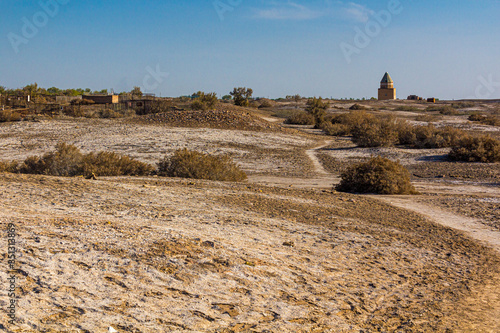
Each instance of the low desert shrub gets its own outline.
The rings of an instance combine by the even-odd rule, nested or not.
[[[349,168],[342,174],[342,178],[340,183],[336,188],[337,191],[356,193],[398,194],[415,194],[417,193],[410,181],[410,175],[407,169],[399,163],[382,157],[376,157],[365,163],[357,164]]]
[[[500,162],[500,142],[497,140],[488,136],[484,136],[480,137],[465,137],[455,146],[452,149],[448,156],[450,160],[458,161],[491,163]]]
[[[285,122],[288,124],[303,125],[315,125],[315,118],[312,114],[305,112],[297,112],[289,116]]]
[[[472,102],[459,102],[455,103],[451,103],[453,104],[451,106],[456,109],[458,109],[471,108],[476,106],[476,103]]]
[[[468,119],[471,121],[479,122],[486,125],[495,126],[500,126],[500,118],[496,115],[487,115],[479,114],[475,113],[475,114],[470,115]]]
[[[449,105],[434,105],[426,108],[426,111],[430,112],[434,111],[438,111],[440,114],[447,115],[458,115],[459,113],[456,109]]]
[[[355,104],[353,105],[348,109],[353,110],[367,110],[367,107],[364,106],[359,104]]]
[[[259,100],[259,102],[260,104],[258,108],[260,109],[265,108],[269,108],[273,106],[273,105],[270,100],[266,99],[263,99]]]
[[[30,174],[41,174],[57,176],[74,176],[83,174],[83,164],[82,164],[84,155],[81,152],[76,146],[63,143],[58,143],[54,152],[47,153],[41,157],[35,156],[30,156],[24,161],[20,167],[20,172]]]
[[[345,136],[350,135],[350,130],[348,126],[344,124],[337,123],[333,124],[330,122],[325,121],[322,125],[321,128],[325,133],[326,135],[335,136]]]
[[[409,145],[415,148],[424,149],[441,148],[450,147],[458,143],[461,139],[465,137],[466,133],[462,130],[451,127],[437,128],[434,125],[430,124],[426,126],[400,126],[398,134],[398,143],[402,145]]]
[[[128,156],[120,155],[113,152],[100,152],[96,154],[90,153],[85,155],[83,159],[83,173],[85,176],[94,174],[100,176],[120,176],[124,175],[133,176],[148,175],[153,173],[154,169],[150,164],[139,161]]]
[[[482,114],[476,113],[472,114],[468,117],[469,122],[470,121],[481,122],[485,120],[486,118],[486,116]]]
[[[349,129],[349,133],[354,132],[365,124],[373,121],[377,118],[375,116],[364,111],[350,111],[352,112],[335,115],[331,121],[334,124],[341,124],[346,125]]]
[[[353,142],[361,147],[372,147],[391,146],[397,143],[398,139],[400,123],[399,121],[392,117],[388,117],[384,118],[376,118],[370,121],[366,121],[360,124],[358,127],[351,129],[351,133],[353,136]]]
[[[413,106],[409,106],[403,105],[405,106],[398,106],[394,108],[394,111],[406,111],[408,112],[418,111],[422,110],[417,107]]]
[[[98,114],[99,118],[110,119],[119,118],[123,116],[122,114],[112,109],[106,108],[102,110],[100,110]]]
[[[346,135],[350,134],[353,138],[353,142],[362,147],[368,147],[391,146],[398,142],[398,138],[399,128],[403,122],[398,120],[393,117],[377,117],[364,111],[351,111],[351,112],[334,116],[331,121],[334,126],[322,126],[326,133],[330,135]]]
[[[56,147],[56,151],[45,154],[41,157],[37,156],[29,156],[19,167],[19,172],[29,174],[39,174],[68,177],[82,175],[86,176],[94,174],[98,176],[144,175],[151,174],[154,169],[151,165],[138,161],[127,156],[121,156],[115,153],[109,152],[104,152],[84,154],[75,146],[64,143],[59,143]]]
[[[181,149],[174,152],[173,156],[163,158],[158,164],[158,174],[162,176],[187,178],[202,179],[221,181],[241,181],[246,179],[246,174],[227,156],[215,156],[185,149]]]
[[[450,147],[454,145],[467,135],[464,131],[451,127],[437,128],[431,124],[427,126],[418,126],[414,127],[415,135],[415,141],[411,145],[416,148],[441,148]]]
[[[5,122],[11,122],[20,121],[22,118],[20,114],[14,111],[8,110],[0,110],[0,123]]]
[[[428,114],[422,114],[424,115],[420,115],[415,118],[416,121],[426,122],[428,123],[435,122],[440,119],[440,116]]]
[[[0,161],[0,172],[15,173],[17,174],[19,165],[18,164],[16,161],[10,161],[6,162]]]
[[[448,106],[445,107],[438,112],[443,115],[458,115],[461,113],[458,110],[452,107]]]

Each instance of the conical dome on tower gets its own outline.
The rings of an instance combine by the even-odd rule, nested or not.
[[[381,100],[395,100],[396,98],[396,90],[394,87],[394,82],[390,76],[388,72],[387,71],[381,81],[380,88],[378,94],[378,99]]]

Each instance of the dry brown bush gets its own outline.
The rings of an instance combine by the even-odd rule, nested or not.
[[[220,181],[241,181],[247,178],[246,174],[227,156],[215,156],[185,149],[176,150],[172,157],[166,157],[158,163],[158,174],[162,176],[201,179]]]
[[[471,115],[468,118],[468,120],[482,123],[483,124],[493,126],[500,126],[500,119],[497,115],[491,114],[493,115],[485,115],[476,113]]]
[[[426,111],[430,111],[429,112],[433,111],[437,111],[441,114],[446,115],[458,115],[459,113],[456,109],[449,105],[434,105],[426,108]]]
[[[455,146],[452,149],[448,156],[451,160],[458,161],[491,163],[500,162],[500,142],[497,140],[488,136],[484,136],[480,137],[465,137]]]
[[[113,152],[100,152],[96,154],[90,153],[85,155],[83,159],[83,173],[85,176],[94,174],[100,176],[118,176],[127,175],[132,176],[149,175],[153,173],[155,169],[151,165],[134,159],[128,156],[124,156]]]
[[[390,146],[398,142],[398,134],[401,126],[405,126],[406,122],[398,120],[391,116],[376,117],[364,111],[351,111],[351,112],[334,116],[331,121],[334,126],[326,125],[322,125],[325,132],[330,135],[346,135],[351,134],[353,137],[353,142],[362,147],[367,147]]]
[[[367,107],[364,106],[359,104],[355,104],[353,105],[348,109],[353,110],[367,110]]]
[[[351,130],[351,134],[353,135],[353,142],[362,147],[369,147],[392,146],[398,141],[399,129],[401,125],[399,121],[392,117],[385,118],[376,118],[371,121],[366,121],[362,123],[357,127]]]
[[[472,102],[459,102],[455,103],[452,103],[451,107],[456,108],[454,109],[459,109],[475,107],[476,105],[476,103]]]
[[[6,162],[0,161],[0,172],[17,173],[18,171],[18,166],[19,168],[18,162],[14,161],[10,161]]]
[[[375,116],[364,111],[350,111],[352,112],[335,115],[331,121],[334,124],[344,124],[349,128],[349,132],[354,131],[362,126],[367,123],[374,121],[376,118]]]
[[[398,194],[418,194],[412,185],[410,179],[410,175],[407,169],[397,162],[381,157],[376,157],[367,162],[355,165],[347,169],[342,175],[342,179],[340,183],[336,188],[337,191],[356,193]]]
[[[421,111],[421,109],[417,107],[413,106],[408,106],[404,105],[402,106],[398,106],[393,109],[395,111],[405,111],[410,112],[417,111]]]
[[[485,120],[486,116],[482,114],[476,113],[469,115],[468,120],[470,121],[483,122],[481,121]]]
[[[305,112],[297,112],[288,117],[286,121],[284,121],[288,124],[303,125],[315,125],[315,118],[312,114]]]
[[[41,174],[57,176],[76,176],[81,175],[88,176],[94,174],[98,176],[144,175],[149,175],[155,170],[151,165],[138,161],[127,156],[121,156],[115,153],[109,152],[104,152],[84,154],[75,146],[64,143],[59,143],[56,147],[56,151],[45,154],[41,157],[37,156],[30,156],[20,165],[19,170],[21,173],[32,174]]]
[[[14,111],[10,110],[0,110],[0,123],[5,122],[13,122],[22,120],[22,118],[20,114]]]
[[[344,124],[337,123],[333,124],[330,122],[324,122],[321,127],[321,128],[325,133],[326,135],[335,136],[345,136],[350,135],[350,130],[348,126]]]
[[[413,143],[410,143],[413,147],[418,148],[441,148],[450,147],[454,145],[467,135],[464,131],[451,127],[437,128],[431,124],[427,126],[418,126],[414,127],[415,139]]]

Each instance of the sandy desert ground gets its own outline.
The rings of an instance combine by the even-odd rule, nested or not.
[[[110,325],[120,332],[500,332],[500,178],[499,165],[449,163],[439,158],[447,153],[446,149],[411,151],[397,148],[356,149],[349,140],[319,135],[313,129],[258,130],[172,127],[167,124],[113,120],[62,118],[0,125],[0,159],[19,160],[51,150],[58,141],[70,142],[86,152],[108,149],[155,164],[164,155],[185,147],[211,153],[227,153],[250,175],[247,182],[236,183],[154,177],[99,177],[95,180],[0,173],[0,223],[4,231],[11,222],[18,232],[18,325],[7,325],[7,287],[0,289],[0,330],[7,332],[106,332]],[[346,166],[377,153],[399,160],[409,168],[420,196],[385,196],[344,194],[331,190]],[[3,282],[8,278],[6,230],[0,240],[0,277]],[[449,118],[462,126],[461,118]],[[496,127],[481,128],[495,133]],[[278,120],[269,128],[280,127]],[[262,112],[261,118],[273,118]]]

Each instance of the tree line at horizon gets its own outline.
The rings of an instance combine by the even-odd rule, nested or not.
[[[101,95],[116,94],[113,90],[104,89],[100,90],[93,90],[89,88],[75,88],[63,89],[55,87],[46,88],[40,87],[35,81],[35,83],[27,85],[21,88],[9,88],[0,85],[0,95],[17,96],[24,96],[29,95],[33,98],[40,96],[68,96],[91,95]],[[248,88],[237,88],[228,94],[221,97],[222,100],[230,100],[236,97],[234,93],[245,96],[244,99],[250,99],[253,93],[252,89]],[[135,86],[131,91],[125,91],[118,93],[118,95],[126,95],[143,96],[144,94],[140,87]],[[293,95],[287,95],[286,97],[274,98],[274,100],[293,100],[297,101],[305,98],[310,99],[314,97],[307,98],[297,94]],[[352,101],[373,100],[376,98],[333,98],[332,96],[331,100],[350,100]],[[194,98],[199,97],[194,93],[188,97]]]
[[[3,95],[20,96],[29,95],[33,97],[40,96],[68,96],[91,95],[106,95],[110,93],[107,89],[97,90],[93,90],[89,88],[76,88],[62,89],[55,87],[45,88],[41,87],[40,88],[36,82],[35,83],[26,85],[25,87],[13,89],[2,86],[0,86],[0,94]],[[120,95],[129,94],[142,96],[143,94],[140,87],[135,87],[129,92],[122,92],[118,94]],[[111,93],[115,93],[112,90]]]

